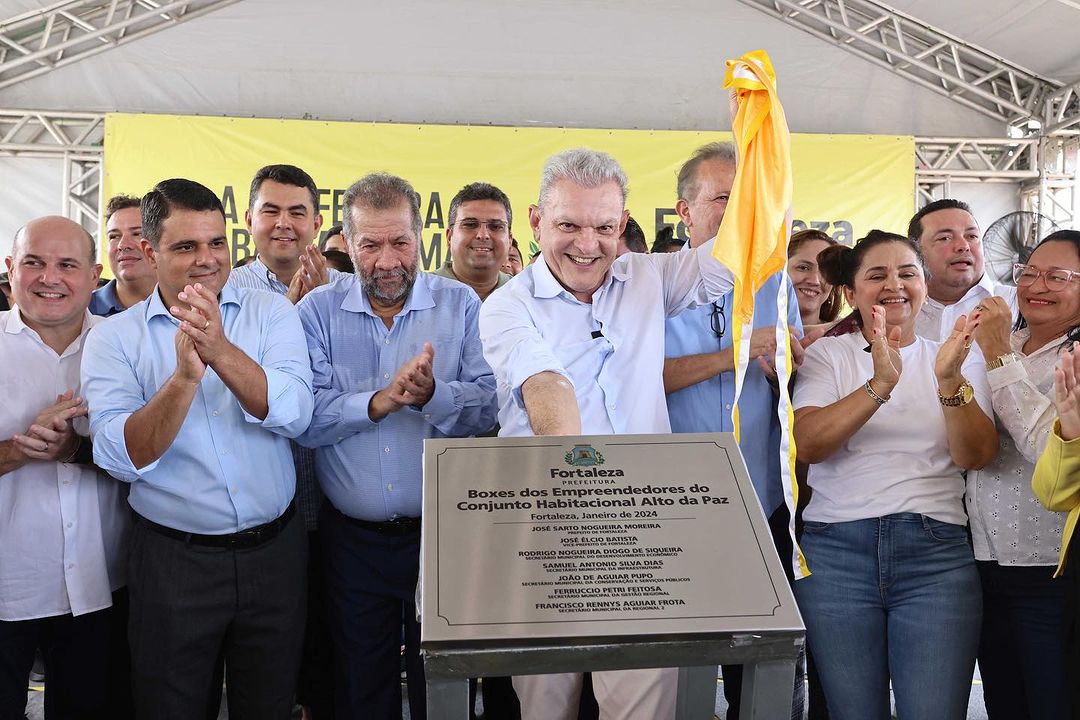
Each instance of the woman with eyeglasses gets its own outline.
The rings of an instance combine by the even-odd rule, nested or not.
[[[987,364],[995,414],[1001,433],[1001,449],[994,463],[968,475],[966,499],[975,553],[983,589],[984,611],[979,663],[988,715],[992,718],[1056,719],[1065,717],[1067,679],[1062,669],[1061,629],[1067,586],[1052,579],[1060,552],[1066,514],[1049,511],[1040,505],[1030,485],[1035,465],[1045,447],[1054,423],[1054,368],[1061,348],[1080,338],[1080,232],[1067,230],[1052,233],[1036,246],[1026,262],[1014,266],[1019,316],[1014,328],[1010,309],[1002,298],[992,297],[982,301],[982,320],[975,337]]]
[[[820,230],[806,229],[792,233],[788,246],[787,271],[795,291],[804,331],[804,339],[817,339],[834,325],[842,306],[842,289],[825,281],[820,271],[817,260],[819,253],[829,246],[837,244],[836,240]]]
[[[987,465],[997,453],[997,433],[989,416],[990,398],[981,358],[968,354],[979,317],[961,318],[944,344],[917,337],[914,324],[927,293],[924,265],[918,246],[904,236],[874,230],[853,247],[831,246],[817,257],[826,281],[841,286],[858,319],[860,332],[819,339],[808,348],[794,388],[794,432],[799,459],[810,464],[808,481],[814,492],[805,511],[801,546],[811,575],[795,582],[795,590],[832,720],[889,720],[891,684],[899,717],[959,720],[965,718],[979,636],[981,607],[979,581],[966,530],[963,470]]]

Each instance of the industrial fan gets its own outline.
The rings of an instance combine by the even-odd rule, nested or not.
[[[1035,245],[1044,237],[1059,228],[1051,219],[1044,215],[1027,211],[1018,211],[1007,214],[994,222],[985,231],[982,238],[983,254],[987,272],[996,283],[1015,285],[1012,275],[1014,264],[1026,262]]]

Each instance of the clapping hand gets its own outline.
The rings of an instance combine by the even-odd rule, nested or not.
[[[1071,346],[1062,350],[1059,364],[1055,369],[1055,395],[1054,400],[1060,423],[1060,435],[1063,440],[1069,441],[1080,437],[1080,343],[1073,342]]]
[[[871,381],[873,390],[880,396],[887,398],[898,383],[902,372],[902,360],[899,352],[902,330],[899,325],[887,330],[885,315],[885,308],[879,304],[872,307],[871,328],[871,353],[874,371]]]
[[[935,361],[935,373],[940,394],[946,397],[953,394],[963,383],[962,366],[968,355],[977,329],[980,324],[980,311],[976,310],[969,318],[962,315],[957,319],[952,332],[940,348]]]
[[[29,458],[36,460],[57,461],[72,456],[78,445],[79,439],[73,428],[72,422],[74,418],[88,415],[88,409],[82,398],[75,397],[74,392],[70,390],[58,396],[54,404],[41,410],[25,433],[12,435],[12,440],[22,453]]]

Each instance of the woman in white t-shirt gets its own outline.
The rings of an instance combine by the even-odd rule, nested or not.
[[[900,718],[964,719],[979,637],[981,606],[979,581],[966,529],[963,470],[985,466],[995,457],[999,439],[989,414],[990,394],[981,358],[968,355],[978,317],[962,318],[944,344],[916,337],[913,325],[926,295],[925,267],[917,246],[903,236],[873,230],[853,248],[834,245],[817,258],[827,282],[843,286],[846,299],[858,314],[861,332],[822,338],[809,347],[796,383],[794,432],[799,459],[810,464],[808,481],[814,493],[804,515],[802,546],[811,575],[794,584],[832,720],[887,720],[890,716],[890,680]]]

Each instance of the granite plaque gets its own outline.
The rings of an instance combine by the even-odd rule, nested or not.
[[[679,434],[425,440],[422,575],[423,643],[551,638],[683,635],[741,630],[801,630],[802,626],[764,518],[732,434]]]

